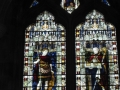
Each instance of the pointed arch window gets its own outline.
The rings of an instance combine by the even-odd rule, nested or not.
[[[36,23],[30,25],[26,28],[25,33],[25,37],[24,56],[24,62],[23,81],[23,90],[34,90],[38,89],[43,90],[65,90],[66,88],[66,31],[64,27],[60,24],[57,24],[54,20],[54,16],[50,13],[47,11],[45,11],[36,17]]]
[[[114,90],[118,90],[119,82],[119,77],[118,58],[117,44],[116,37],[116,28],[110,23],[106,23],[102,14],[95,10],[91,11],[86,17],[86,19],[85,23],[80,24],[76,27],[75,32],[75,43],[76,63],[76,90],[109,90],[107,89]]]

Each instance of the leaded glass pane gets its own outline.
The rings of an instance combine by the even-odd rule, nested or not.
[[[109,2],[106,0],[102,0],[103,3],[109,6],[110,6]]]
[[[30,8],[35,6],[39,4],[40,3],[36,0],[34,0],[31,5]]]
[[[24,57],[24,62],[23,81],[23,90],[66,90],[66,33],[65,29],[62,25],[55,23],[53,15],[46,11],[45,11],[39,15],[38,16],[36,19],[36,23],[31,25],[26,28],[25,33],[25,40]]]
[[[80,4],[79,0],[62,0],[61,3],[61,7],[64,9],[70,14],[76,9],[77,9]]]
[[[95,10],[91,11],[86,17],[86,19],[85,23],[81,24],[78,25],[75,30],[75,45],[76,59],[75,57],[76,63],[76,90],[119,90],[119,77],[118,58],[118,53],[116,35],[116,28],[110,23],[106,23],[103,15]]]

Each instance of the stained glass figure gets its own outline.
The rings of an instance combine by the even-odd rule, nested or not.
[[[109,6],[110,6],[109,2],[106,0],[102,0],[103,3]]]
[[[34,0],[31,5],[30,8],[31,8],[39,4],[40,3],[36,0]]]
[[[84,24],[80,24],[76,27],[75,32],[75,41],[76,49],[75,47],[76,57],[76,90],[118,90],[120,89],[119,84],[119,77],[118,58],[117,44],[116,37],[116,28],[110,23],[106,23],[102,14],[95,10],[91,11],[86,17],[86,20]]]
[[[35,24],[32,24],[26,28],[25,33],[25,40],[24,59],[24,63],[23,80],[23,90],[66,90],[66,34],[65,29],[62,25],[55,23],[53,15],[46,11],[44,11],[44,12],[37,16]]]
[[[79,0],[62,0],[61,3],[61,7],[64,9],[70,14],[76,9],[77,9],[80,4]]]

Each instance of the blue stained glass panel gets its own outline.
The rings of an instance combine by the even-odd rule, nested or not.
[[[106,0],[102,0],[103,3],[109,6],[110,6],[109,2]]]
[[[39,4],[40,3],[36,0],[34,0],[30,7],[30,8],[35,6]]]

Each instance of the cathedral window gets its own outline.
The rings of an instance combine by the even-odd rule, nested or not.
[[[116,30],[115,26],[110,23],[105,22],[104,16],[102,14],[95,10],[91,11],[86,17],[86,19],[85,23],[80,24],[76,27],[75,32],[75,42],[76,66],[76,90],[114,90],[118,90],[119,82],[119,75],[118,60],[118,56],[116,34]]]
[[[66,86],[66,31],[64,27],[60,24],[56,23],[54,20],[54,16],[50,13],[48,11],[44,11],[44,12],[39,14],[36,19],[36,23],[30,25],[26,28],[25,32],[25,36],[24,55],[24,62],[23,81],[23,90],[34,90],[38,89],[43,90],[65,90]]]

